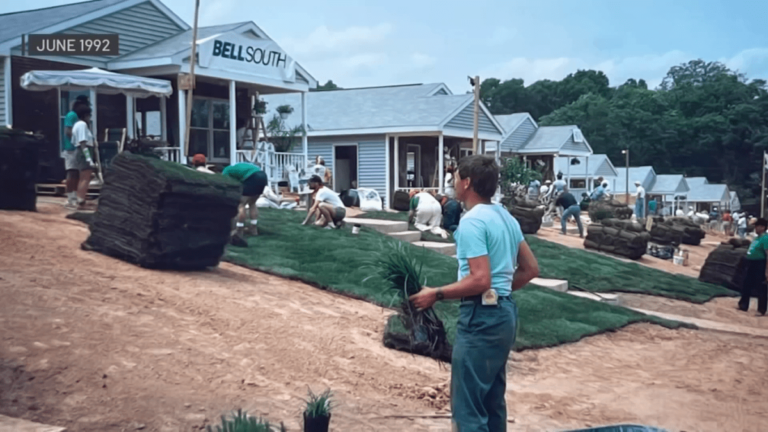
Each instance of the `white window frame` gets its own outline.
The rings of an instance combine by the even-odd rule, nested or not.
[[[215,129],[213,121],[214,117],[214,111],[213,104],[218,103],[225,104],[229,110],[229,100],[227,99],[195,95],[193,98],[193,111],[194,109],[194,100],[206,100],[210,101],[208,117],[208,128],[203,128],[190,125],[190,135],[192,129],[199,130],[207,130],[207,142],[208,146],[207,151],[207,158],[210,162],[227,163],[230,161],[230,157],[215,157],[214,148],[214,132],[225,132],[230,133],[230,128],[222,129]],[[229,123],[233,121],[231,111],[229,114]],[[229,148],[229,139],[227,142],[227,148]]]
[[[574,142],[579,143],[584,143],[585,139],[582,132],[578,128],[574,128],[573,131],[573,138]]]

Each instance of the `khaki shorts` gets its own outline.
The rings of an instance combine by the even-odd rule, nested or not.
[[[65,151],[64,150],[62,154],[65,162],[65,170],[67,171],[74,170],[78,171],[89,170],[93,168],[90,165],[86,160],[85,156],[80,148],[78,149],[69,151]]]
[[[333,222],[336,223],[342,222],[346,215],[346,209],[343,207],[336,207],[334,210]]]

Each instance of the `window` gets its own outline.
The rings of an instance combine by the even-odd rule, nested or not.
[[[193,105],[190,135],[190,154],[202,153],[212,160],[229,160],[230,156],[230,124],[229,101],[201,98],[195,98]]]
[[[461,158],[470,156],[473,154],[473,150],[471,149],[461,149],[460,154]]]
[[[584,136],[583,136],[582,132],[578,129],[573,129],[573,138],[574,142],[579,143],[581,143],[585,142]]]
[[[586,189],[586,180],[582,179],[571,179],[570,182],[570,189]]]

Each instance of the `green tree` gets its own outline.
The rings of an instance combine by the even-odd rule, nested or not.
[[[339,87],[331,80],[328,80],[325,84],[321,85],[314,89],[310,89],[310,91],[325,91],[336,90],[343,89]]]

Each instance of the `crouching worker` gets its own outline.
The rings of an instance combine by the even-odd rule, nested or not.
[[[248,163],[239,163],[224,168],[222,174],[238,181],[242,184],[242,193],[237,216],[234,233],[242,239],[245,230],[246,212],[247,205],[250,213],[249,233],[253,235],[258,235],[257,218],[258,220],[258,209],[255,203],[263,192],[268,182],[266,174],[258,166]]]
[[[324,186],[322,179],[318,175],[313,175],[308,182],[309,187],[314,191],[314,204],[309,210],[306,219],[302,222],[302,226],[308,224],[313,216],[314,217],[316,226],[325,227],[329,229],[336,228],[340,228],[346,215],[346,209],[343,203],[337,194],[328,188]]]
[[[420,192],[417,190],[412,190],[409,194],[411,198],[410,202],[409,223],[413,223],[416,229],[420,231],[428,231],[447,239],[447,233],[441,228],[443,213],[443,208],[436,198],[428,192]]]
[[[524,237],[519,224],[504,207],[492,204],[491,200],[497,188],[499,169],[492,157],[473,155],[460,160],[456,181],[456,196],[468,209],[455,234],[459,267],[458,282],[437,289],[426,287],[410,298],[416,307],[422,310],[431,307],[439,300],[461,300],[460,310],[451,362],[451,405],[453,430],[461,432],[494,432],[507,430],[507,416],[505,399],[507,359],[515,342],[518,325],[518,309],[510,293],[523,287],[539,274],[538,264]]]
[[[442,206],[442,227],[447,231],[452,233],[457,230],[463,210],[460,203],[454,199],[444,195],[439,195],[436,197]]]

